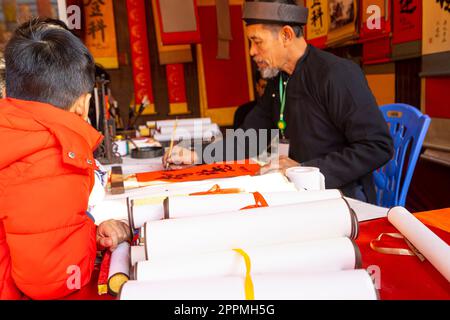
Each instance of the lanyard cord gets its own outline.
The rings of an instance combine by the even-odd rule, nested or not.
[[[281,103],[280,112],[280,119],[278,123],[278,127],[280,130],[283,137],[284,137],[284,132],[286,128],[286,122],[284,118],[284,114],[286,105],[286,100],[287,84],[289,80],[289,78],[285,83],[281,75],[280,76],[279,86],[280,100],[280,105]]]

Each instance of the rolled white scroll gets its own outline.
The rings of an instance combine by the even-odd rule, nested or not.
[[[293,167],[286,170],[286,175],[290,181],[294,183],[298,190],[325,190],[325,178],[318,168],[310,167]]]
[[[239,248],[310,241],[314,240],[344,237],[356,238],[358,233],[358,224],[356,216],[349,207],[344,199],[334,199],[324,202],[318,201],[282,206],[259,208],[227,213],[181,219],[175,219],[147,222],[144,227],[144,236],[147,256],[150,260],[161,256],[186,255],[217,251],[224,251]]]
[[[185,140],[192,139],[210,139],[214,136],[213,132],[209,131],[200,131],[202,130],[192,132],[180,130],[177,129],[175,133],[174,139],[177,141],[181,139]],[[172,138],[172,134],[164,134],[156,133],[154,134],[154,138],[158,141],[170,141]]]
[[[130,277],[130,244],[127,242],[123,242],[118,245],[116,249],[112,252],[110,266],[108,276],[108,288],[111,293],[115,295],[119,293],[120,289],[124,283],[128,281]]]
[[[177,127],[177,132],[179,129],[181,133],[183,131],[190,132],[191,134],[197,131],[203,132],[208,131],[214,133],[219,133],[220,129],[217,124],[213,123],[208,124],[199,123],[195,124],[182,126]],[[173,126],[162,126],[160,129],[160,133],[164,135],[165,134],[172,134],[173,130]]]
[[[145,253],[145,247],[143,246],[131,246],[130,249],[130,258],[131,266],[133,266],[137,263],[141,261],[145,261],[146,260]]]
[[[388,221],[393,224],[403,236],[411,242],[415,248],[419,250],[422,255],[426,257],[429,262],[450,282],[450,246],[441,239],[408,211],[402,207],[393,207],[388,213]]]
[[[251,259],[251,268],[252,274],[285,273],[310,273],[349,270],[361,267],[361,256],[358,248],[354,242],[347,238],[338,238],[318,241],[248,248],[244,250]],[[183,257],[176,255],[160,259],[156,258],[148,261],[141,261],[136,264],[134,279],[140,281],[154,281],[211,277],[217,277],[245,275],[246,267],[244,260],[240,254],[233,250],[214,252],[203,254],[195,254]]]
[[[238,211],[244,207],[251,206],[256,204],[254,193],[240,193],[238,194],[222,194],[212,195],[190,196],[171,196],[167,198],[166,203],[164,207],[166,211],[163,215],[170,218],[180,218],[204,215],[220,213],[232,211]],[[340,190],[325,190],[323,191],[302,191],[280,192],[264,192],[260,193],[269,206],[276,206],[322,200],[337,199],[342,197]]]
[[[163,202],[167,196],[187,196],[192,193],[201,192],[206,192],[215,185],[219,185],[221,189],[233,188],[234,189],[241,189],[241,191],[253,192],[257,191],[262,192],[266,192],[272,188],[277,192],[289,192],[297,190],[284,176],[279,173],[275,173],[262,176],[256,176],[252,177],[248,176],[229,178],[206,180],[196,184],[186,182],[169,184],[163,188],[159,187],[160,192],[149,193],[148,197],[144,198],[130,200],[131,206],[128,212],[128,218],[131,226],[135,229],[142,227],[145,222],[163,219],[164,215]],[[337,191],[331,191],[322,195],[325,197],[332,197],[332,194],[337,194]],[[143,200],[148,204],[140,204]],[[315,199],[315,196],[311,196],[311,199]],[[306,195],[301,196],[306,198]]]
[[[211,124],[211,118],[190,118],[188,119],[169,120],[165,120],[157,121],[156,124],[156,128],[159,129],[163,127],[172,127],[176,124],[174,123],[177,122],[177,127],[180,126],[188,126],[196,124],[198,125],[200,124],[204,125]]]
[[[335,272],[299,275],[293,274],[254,275],[252,279],[254,287],[254,300],[374,300],[378,299],[378,293],[368,273],[364,270],[350,270]],[[128,281],[122,288],[120,295],[121,300],[245,300],[244,277],[232,276],[234,277],[223,277],[187,280],[161,281],[155,282]]]
[[[150,221],[154,221],[164,219],[164,201],[165,197],[157,197],[160,199],[159,203],[142,205],[132,205],[129,212],[129,220],[130,224],[133,229],[137,229],[143,227],[146,222]]]
[[[154,204],[135,205],[133,199],[129,219],[132,227],[135,229],[142,227],[145,222],[171,218],[183,218],[234,211],[237,211],[247,206],[255,205],[255,198],[253,193],[237,193],[233,194],[223,194],[192,196],[186,195],[170,196],[166,198],[162,197],[154,197]],[[321,200],[335,199],[343,197],[339,190],[326,190],[322,191],[298,191],[267,193],[260,193],[267,202],[269,206],[273,206],[290,204]]]

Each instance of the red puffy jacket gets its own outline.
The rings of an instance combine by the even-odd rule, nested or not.
[[[92,152],[103,138],[97,131],[75,114],[41,103],[7,98],[0,100],[0,190],[0,299],[18,299],[23,294],[33,299],[53,299],[65,296],[89,282],[94,265],[96,254],[96,228],[93,222],[86,214],[89,195],[93,186],[95,163]]]

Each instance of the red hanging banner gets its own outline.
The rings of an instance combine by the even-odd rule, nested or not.
[[[154,114],[154,98],[152,90],[151,70],[150,65],[147,33],[146,10],[144,0],[127,0],[128,22],[130,37],[130,42],[134,81],[135,104],[138,105],[147,97],[151,104],[145,108],[143,114]]]
[[[393,51],[392,55],[395,60],[405,59],[419,57],[422,52],[422,15],[423,11],[422,0],[410,0],[406,1],[402,0],[395,0],[393,8],[393,37],[392,41],[393,45]]]
[[[218,59],[218,34],[216,6],[209,4],[215,2],[203,1],[204,4],[199,5],[199,14],[200,28],[202,36],[202,43],[197,46],[197,58],[199,81],[201,113],[202,117],[211,117],[213,121],[221,125],[229,125],[233,123],[233,119],[234,113],[237,107],[254,99],[253,94],[253,87],[250,58],[248,51],[248,41],[246,37],[242,17],[242,6],[230,4],[230,14],[231,32],[233,40],[229,41],[229,59]]]
[[[156,0],[157,13],[160,18],[159,20],[161,33],[162,45],[177,45],[199,43],[200,41],[200,35],[198,13],[196,0],[175,0],[167,1]]]
[[[391,2],[387,0],[361,0],[361,17],[360,40],[363,44],[363,63],[368,64],[385,63],[391,61],[391,52],[392,52],[390,35],[391,31]]]
[[[186,89],[184,71],[184,64],[167,64],[166,67],[167,84],[168,88],[169,106],[169,115],[175,115],[191,113],[188,109],[186,93]]]
[[[393,37],[392,41],[393,45],[402,43],[420,40],[422,39],[422,0],[394,0],[393,13]]]

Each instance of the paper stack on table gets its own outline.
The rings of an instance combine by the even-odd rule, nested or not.
[[[224,189],[231,188],[238,188],[245,192],[280,192],[284,191],[288,192],[297,191],[294,185],[288,181],[286,177],[279,173],[275,173],[262,176],[243,176],[231,178],[211,179],[199,181],[168,183],[152,186],[129,190],[126,190],[124,194],[120,195],[115,195],[107,194],[104,200],[96,205],[90,212],[97,224],[109,219],[128,219],[127,197],[131,201],[148,199],[151,202],[154,197],[158,199],[173,195],[186,195],[197,192],[205,192],[217,185]]]
[[[163,210],[169,210],[169,219],[146,222],[140,234],[140,245],[131,247],[130,260],[134,265],[131,273],[133,280],[128,282],[121,288],[120,299],[317,299],[377,299],[377,292],[369,275],[365,270],[355,270],[361,266],[360,252],[353,241],[358,235],[358,220],[338,190],[329,190],[325,192],[292,191],[260,194],[266,207],[258,207],[256,197],[250,198],[249,193],[170,197]],[[231,211],[223,212],[216,207],[227,196],[226,209]],[[248,208],[244,210],[237,209],[241,204]],[[170,200],[176,205],[170,206]],[[300,201],[294,202],[295,196]]]

